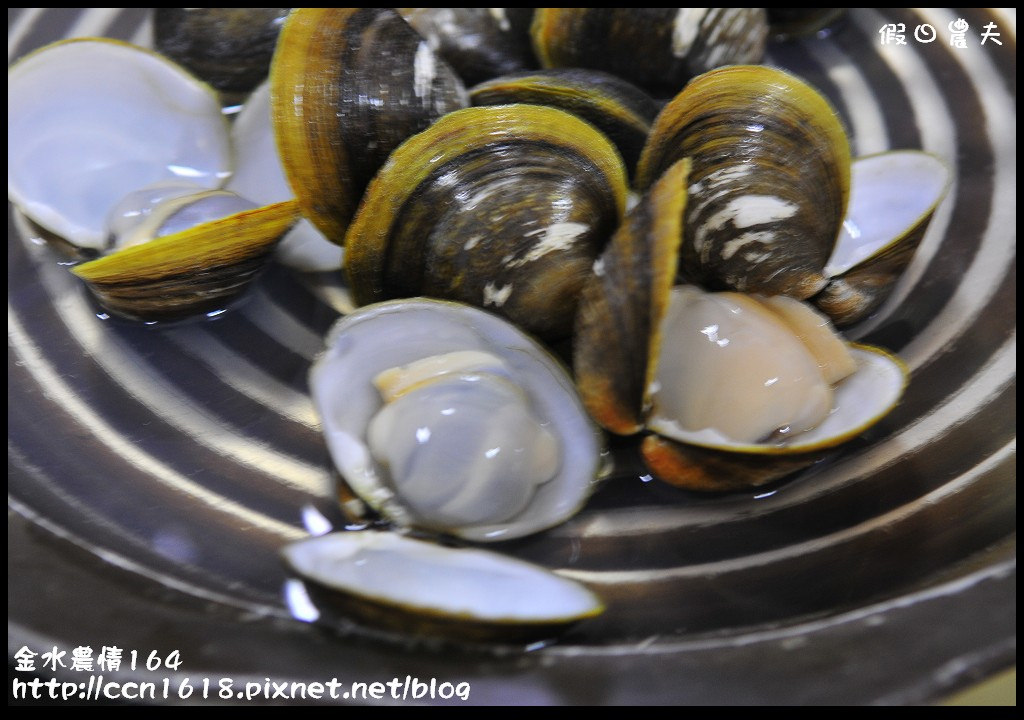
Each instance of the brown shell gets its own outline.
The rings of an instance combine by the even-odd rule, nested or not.
[[[346,271],[355,300],[361,305],[392,298],[426,296],[468,303],[503,315],[528,331],[553,340],[569,334],[579,293],[593,263],[623,216],[627,187],[622,161],[609,140],[587,123],[557,109],[528,105],[471,108],[452,113],[398,148],[369,187],[346,238]]]
[[[710,289],[789,295],[803,300],[822,290],[826,282],[823,273],[846,212],[850,185],[850,154],[847,136],[833,108],[815,89],[786,72],[761,66],[734,66],[715,70],[694,79],[658,116],[643,152],[637,174],[637,187],[648,188],[668,166],[683,157],[693,158],[680,267],[684,276]]]
[[[934,185],[935,192],[924,210],[905,227],[894,229],[892,235],[881,248],[851,267],[840,272],[829,268],[830,278],[825,288],[810,301],[828,315],[837,326],[844,327],[858,322],[877,310],[888,297],[911,261],[926,232],[937,209],[948,190],[951,174],[943,161],[935,156],[915,150],[896,150],[858,158],[854,163],[855,171],[882,165],[882,172],[887,178],[884,187],[898,186],[901,182],[918,186],[915,191],[923,192],[927,182],[945,177],[941,189]],[[905,177],[905,169],[929,159],[932,165],[922,170],[928,177]],[[886,209],[869,206],[853,201],[849,213],[884,213]],[[908,193],[901,193],[900,198],[905,204]],[[852,218],[854,225],[859,222],[858,218]],[[872,182],[863,179],[858,182]]]
[[[645,402],[652,363],[659,341],[657,333],[666,309],[669,290],[674,281],[678,250],[682,237],[681,220],[686,200],[685,190],[689,161],[684,159],[672,166],[629,214],[599,261],[598,270],[587,283],[581,296],[575,331],[573,364],[581,397],[592,417],[603,427],[618,434],[628,435],[641,431],[645,424]]]
[[[712,68],[731,64],[760,62],[765,50],[768,32],[767,16],[763,8],[539,8],[535,13],[531,31],[535,53],[544,68],[579,67],[605,71],[621,77],[643,88],[657,97],[670,97],[680,91],[689,79]]]
[[[474,84],[491,78],[536,68],[537,63],[533,55],[529,31],[534,8],[397,8],[410,25],[434,47],[440,56],[449,63],[467,84]]]
[[[464,87],[457,75],[392,8],[303,8],[292,11],[283,27],[271,70],[271,99],[275,136],[288,180],[305,214],[329,240],[340,244],[364,188],[389,155],[403,140],[422,130],[444,114],[469,105]]]
[[[220,309],[245,290],[263,269],[279,240],[300,217],[296,201],[286,201],[207,222],[184,231],[158,238],[144,244],[132,246],[72,268],[72,272],[84,280],[101,305],[115,314],[144,321],[171,320]]]
[[[823,449],[801,454],[766,456],[728,452],[681,443],[656,435],[649,435],[643,439],[641,450],[645,463],[658,478],[674,486],[695,491],[716,492],[740,490],[763,485],[804,469],[828,456],[832,449]]]
[[[920,220],[903,236],[902,240],[839,276],[830,279],[824,289],[810,300],[839,327],[847,327],[867,317],[882,305],[912,259],[934,215],[933,210]]]
[[[225,95],[225,100],[240,100],[267,77],[282,23],[290,8],[158,8],[154,9],[153,24],[154,45],[156,49],[186,67]]]
[[[630,175],[634,174],[641,151],[660,108],[657,102],[641,89],[618,77],[599,71],[579,69],[553,69],[506,75],[480,84],[470,89],[471,102],[475,106],[527,103],[556,107],[571,113],[591,123],[609,137],[622,155]]]

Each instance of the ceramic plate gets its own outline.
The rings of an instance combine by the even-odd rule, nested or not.
[[[375,632],[341,619],[304,623],[277,550],[323,521],[341,522],[330,498],[332,474],[306,384],[307,370],[341,305],[334,281],[272,266],[242,305],[206,322],[155,328],[104,319],[58,255],[9,207],[9,661],[14,678],[25,647],[41,678],[81,683],[102,674],[107,682],[152,681],[169,690],[168,702],[237,702],[248,681],[259,685],[249,702],[287,702],[271,683],[435,681],[416,701],[462,703],[452,689],[468,682],[473,703],[843,704],[928,702],[1015,663],[1015,156],[1015,15],[981,10],[856,10],[829,36],[771,46],[769,62],[797,72],[828,95],[848,125],[857,156],[894,148],[921,148],[944,158],[955,174],[952,188],[893,298],[850,335],[898,352],[913,374],[904,400],[882,424],[812,469],[758,492],[703,496],[668,487],[624,466],[572,522],[541,535],[497,547],[587,583],[605,598],[609,611],[555,641],[527,647],[461,646]],[[150,44],[149,10],[10,9],[9,62],[54,39],[102,34]],[[73,658],[116,646],[125,650],[120,670],[75,670]],[[968,24],[965,49],[949,44],[949,26],[960,18]],[[883,43],[890,22],[904,28],[905,44]],[[931,43],[915,39],[915,29],[927,24],[938,34]],[[66,667],[50,668],[56,649]]]

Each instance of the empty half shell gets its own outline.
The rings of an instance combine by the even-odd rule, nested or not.
[[[214,92],[177,65],[155,53],[118,41],[89,38],[59,42],[41,49],[18,61],[9,71],[9,198],[32,221],[79,247],[103,248],[107,241],[106,217],[115,204],[129,193],[162,180],[185,180],[210,188],[219,187],[231,172],[231,154],[227,125]]]
[[[363,531],[330,534],[292,544],[282,551],[286,561],[296,573],[331,591],[343,609],[364,622],[404,632],[479,640],[529,640],[553,636],[573,623],[601,614],[604,604],[586,587],[538,566],[485,550],[450,548],[388,532]]]
[[[824,271],[830,282],[811,301],[839,326],[850,325],[866,317],[877,309],[890,294],[921,242],[937,208],[949,188],[950,172],[946,165],[935,156],[919,151],[904,150],[883,153],[857,159],[852,166],[852,183],[850,203],[835,249]]]

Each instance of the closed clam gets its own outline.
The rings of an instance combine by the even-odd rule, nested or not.
[[[239,101],[266,79],[280,30],[290,8],[159,8],[154,9],[153,24],[154,48],[179,63],[220,91],[227,102]]]
[[[680,268],[684,278],[709,288],[788,295],[805,300],[820,291],[827,282],[824,271],[846,213],[850,183],[850,151],[846,133],[830,104],[815,89],[788,73],[763,66],[736,66],[714,70],[695,79],[662,110],[653,127],[638,167],[637,186],[645,190],[673,163],[684,156],[692,159]]]
[[[900,150],[859,158],[853,163],[851,197],[846,217],[834,250],[824,270],[829,284],[810,300],[840,327],[858,322],[879,308],[892,291],[922,240],[933,216],[948,189],[950,174],[945,164],[935,156],[918,151]]]
[[[457,75],[392,8],[301,8],[291,13],[283,27],[271,69],[271,97],[275,135],[287,178],[307,217],[331,241],[342,245],[345,231],[366,185],[391,152],[406,138],[421,131],[446,113],[468,105],[465,89]]]
[[[560,110],[539,106],[513,105],[473,108],[452,113],[398,147],[370,185],[346,236],[346,272],[354,297],[359,304],[420,295],[460,301],[497,312],[531,332],[552,339],[569,335],[580,288],[623,213],[627,189],[623,162],[608,139],[588,124]]]

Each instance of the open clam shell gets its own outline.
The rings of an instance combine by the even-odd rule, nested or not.
[[[820,291],[828,281],[823,272],[845,216],[849,192],[850,154],[846,132],[826,99],[806,83],[783,71],[761,66],[732,66],[708,72],[696,78],[660,112],[640,159],[636,185],[642,190],[650,186],[668,166],[684,156],[692,159],[680,270],[687,279],[712,289],[729,289],[806,299]]]
[[[397,297],[427,296],[459,301],[496,311],[535,335],[561,339],[570,334],[579,292],[595,261],[623,215],[627,193],[626,174],[619,154],[605,136],[579,118],[554,108],[527,105],[469,108],[451,113],[398,147],[369,186],[345,239],[347,275],[355,300],[361,305]]]
[[[791,377],[769,377],[763,383],[768,392],[755,398],[762,410],[767,401],[768,417],[774,417],[773,398],[780,391],[789,403],[791,393],[810,387],[817,409],[816,427],[783,443],[774,438],[733,440],[716,431],[691,427],[665,409],[678,401],[662,401],[659,393],[682,378],[683,384],[700,390],[698,403],[729,404],[737,389],[762,382],[755,372],[747,376],[747,363],[758,356],[731,361],[754,326],[733,330],[713,320],[693,326],[697,334],[679,339],[674,334],[681,326],[669,298],[681,236],[678,210],[685,204],[685,160],[666,172],[630,215],[598,263],[599,270],[585,288],[582,298],[574,350],[574,365],[581,394],[592,416],[605,428],[622,435],[650,431],[641,448],[647,465],[665,482],[696,490],[729,490],[759,485],[780,478],[819,460],[832,448],[864,432],[895,406],[906,384],[907,368],[885,351],[865,346],[851,347],[855,371],[831,392],[805,382],[816,376],[823,360],[809,357],[811,376],[800,370]],[[676,351],[679,342],[712,344],[731,354],[714,359]],[[630,348],[631,356],[606,359],[608,347]],[[744,376],[720,377],[727,362]],[[739,397],[735,415],[745,422],[745,410]],[[764,348],[756,335],[748,337],[756,342],[748,347]],[[781,367],[790,364],[791,355],[777,361]],[[636,287],[623,279],[637,278]],[[796,412],[806,412],[804,400]]]
[[[392,8],[299,8],[290,13],[282,29],[271,68],[270,79],[275,133],[287,176],[305,214],[330,241],[342,244],[347,225],[366,185],[391,152],[409,136],[421,131],[446,113],[468,105],[465,89],[457,75]]]
[[[596,480],[600,455],[600,434],[590,420],[565,369],[535,341],[503,319],[479,309],[454,303],[419,298],[375,304],[340,319],[328,335],[325,352],[312,367],[309,383],[332,458],[348,487],[375,511],[402,526],[413,526],[477,541],[498,541],[536,533],[565,521],[582,507]],[[374,382],[382,371],[409,366],[423,360],[467,352],[486,355],[503,366],[501,386],[516,395],[557,446],[557,470],[541,482],[526,484],[518,471],[492,478],[481,471],[480,458],[496,459],[533,456],[536,449],[507,440],[503,404],[496,411],[486,395],[460,393],[458,403],[444,404],[452,395],[414,396],[414,411],[437,406],[439,412],[410,428],[418,446],[410,450],[411,461],[394,461],[390,450],[400,443],[391,443],[385,458],[374,449],[370,423],[379,422],[386,404]],[[442,471],[428,472],[422,483],[407,479],[404,468],[433,467],[437,452],[448,458]],[[485,447],[475,441],[478,437],[498,439]],[[499,486],[504,476],[515,488]],[[448,505],[449,500],[460,503],[457,511]],[[486,391],[484,381],[470,380]],[[437,385],[442,392],[451,386]]]
[[[950,170],[938,157],[920,151],[905,150],[882,153],[857,159],[852,166],[852,185],[849,207],[834,251],[824,271],[830,282],[811,301],[839,326],[851,325],[868,316],[883,303],[910,262],[951,182]]]
[[[369,624],[411,633],[482,641],[489,640],[526,641],[553,636],[578,621],[601,614],[605,606],[587,587],[535,565],[481,549],[451,548],[389,532],[362,531],[325,535],[289,545],[282,551],[287,563],[300,575],[331,591],[331,599],[349,614]]]
[[[824,458],[833,448],[862,434],[891,411],[901,397],[907,383],[908,371],[899,359],[879,348],[854,344],[850,347],[857,366],[855,373],[835,386],[834,408],[822,423],[785,444],[768,441],[755,443],[736,442],[705,431],[696,432],[683,430],[673,420],[654,414],[648,419],[648,428],[656,434],[643,440],[642,452],[646,462],[658,476],[671,484],[695,490],[729,490],[762,485],[804,468]]]
[[[230,300],[243,292],[263,269],[276,244],[300,217],[296,201],[292,200],[238,213],[120,250],[106,256],[74,267],[72,271],[84,281],[102,306],[121,316],[148,321],[177,319],[204,312],[223,309]]]
[[[9,69],[8,186],[10,199],[32,221],[79,247],[102,249],[107,241],[107,212],[128,193],[163,180],[182,179],[210,188],[218,187],[231,172],[231,154],[227,125],[214,91],[168,59],[130,44],[106,39],[86,38],[55,43],[26,56]]]

